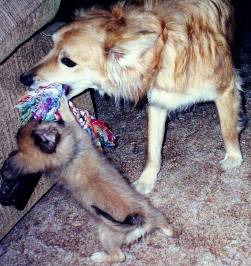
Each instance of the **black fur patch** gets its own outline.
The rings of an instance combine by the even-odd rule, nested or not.
[[[55,130],[55,132],[49,129],[44,129],[46,130],[36,131],[34,130],[31,135],[34,141],[34,144],[39,147],[42,152],[50,154],[56,152],[56,148],[58,143],[60,140],[60,135]]]
[[[129,215],[125,218],[124,223],[131,225],[142,226],[144,223],[144,217],[142,215],[138,214],[131,214],[133,215]]]
[[[98,206],[91,205],[92,208],[96,210],[97,215],[101,216],[110,221],[116,224],[120,225],[137,226],[142,226],[144,223],[144,218],[142,215],[138,214],[132,214],[127,216],[124,220],[125,221],[119,221],[113,218],[111,215],[97,207]]]

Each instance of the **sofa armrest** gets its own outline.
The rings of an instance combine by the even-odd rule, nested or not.
[[[60,4],[60,0],[18,0],[20,1],[12,0],[0,0],[0,63],[8,57],[15,49],[17,47],[31,36],[40,29],[47,23],[53,19],[58,9]]]

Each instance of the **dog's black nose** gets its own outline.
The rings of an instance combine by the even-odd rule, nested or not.
[[[29,73],[24,73],[20,76],[20,80],[24,85],[29,86],[33,83],[34,74],[31,72],[27,72]]]

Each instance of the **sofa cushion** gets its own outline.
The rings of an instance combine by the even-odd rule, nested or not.
[[[54,17],[59,7],[60,1],[61,0],[0,0],[0,62],[1,62],[19,45],[26,40]]]

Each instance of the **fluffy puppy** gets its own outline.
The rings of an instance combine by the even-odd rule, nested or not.
[[[119,262],[125,260],[125,256],[121,250],[122,244],[129,244],[154,229],[159,228],[168,236],[172,236],[172,230],[168,223],[162,214],[150,204],[148,200],[133,190],[121,176],[93,146],[87,133],[78,125],[70,111],[65,101],[61,110],[63,114],[64,124],[49,122],[44,122],[40,123],[33,121],[20,128],[17,135],[18,150],[9,157],[5,162],[1,170],[2,175],[6,178],[14,178],[20,175],[39,172],[46,172],[47,175],[58,178],[69,188],[80,203],[96,220],[98,227],[99,237],[104,249],[104,251],[94,253],[90,258],[97,262]]]

